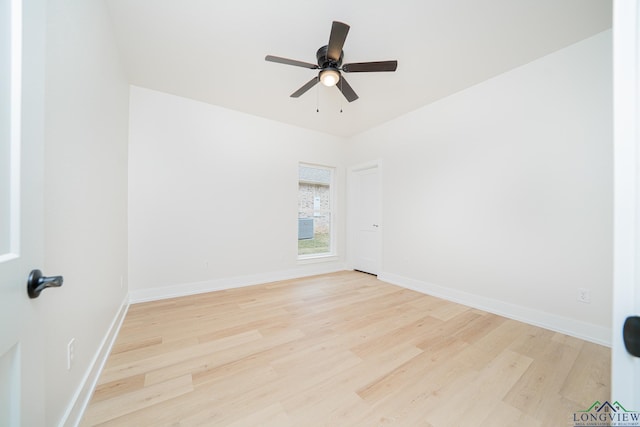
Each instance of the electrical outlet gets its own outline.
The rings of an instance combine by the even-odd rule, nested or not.
[[[590,295],[590,291],[587,289],[583,288],[579,288],[578,291],[578,296],[577,298],[579,302],[585,303],[589,304],[591,301]]]
[[[67,370],[71,370],[75,356],[75,338],[72,338],[69,342],[67,348]]]

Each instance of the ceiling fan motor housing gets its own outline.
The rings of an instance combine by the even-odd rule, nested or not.
[[[342,50],[339,59],[335,61],[327,57],[328,44],[319,48],[316,54],[317,62],[318,66],[322,69],[327,68],[333,68],[338,69],[342,64],[344,52]]]

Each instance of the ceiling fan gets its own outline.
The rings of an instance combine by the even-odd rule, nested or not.
[[[326,86],[336,86],[350,103],[359,98],[341,73],[362,72],[394,72],[397,67],[397,60],[342,64],[344,53],[342,49],[346,39],[350,26],[341,22],[333,21],[328,45],[320,47],[316,53],[317,65],[305,62],[269,55],[265,56],[266,61],[279,63],[311,69],[319,69],[319,74],[289,96],[297,98],[306,92],[320,81]]]

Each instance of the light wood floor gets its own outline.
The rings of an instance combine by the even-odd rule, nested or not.
[[[84,418],[82,426],[275,426],[279,427],[342,426],[472,426],[569,426],[574,412],[587,409],[594,401],[610,399],[610,353],[608,348],[384,283],[369,275],[352,271],[134,305],[129,311]]]

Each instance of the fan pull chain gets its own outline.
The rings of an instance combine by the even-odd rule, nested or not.
[[[321,85],[316,85],[316,103],[317,105],[316,112],[319,113],[319,86]]]

